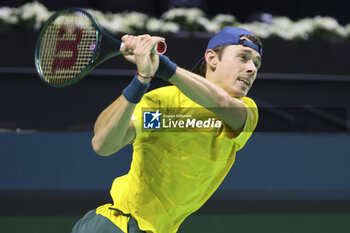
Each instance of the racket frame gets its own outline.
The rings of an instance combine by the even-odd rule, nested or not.
[[[89,72],[102,63],[122,53],[119,50],[122,42],[116,39],[104,30],[94,19],[90,13],[83,9],[79,8],[69,8],[64,10],[57,12],[49,18],[41,30],[39,37],[36,44],[35,53],[35,64],[37,72],[41,80],[47,84],[53,87],[64,87],[72,85],[79,81],[89,73]],[[89,64],[76,76],[70,80],[66,82],[62,83],[52,83],[49,79],[44,76],[42,71],[39,57],[41,44],[47,28],[49,27],[54,20],[64,14],[73,12],[77,12],[77,11],[81,12],[89,18],[96,30],[96,46],[93,54]],[[101,45],[102,35],[109,39],[112,42],[118,46],[118,49],[115,51],[107,53],[104,57],[100,58],[100,49]]]

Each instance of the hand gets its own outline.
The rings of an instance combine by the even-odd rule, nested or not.
[[[164,41],[165,39],[161,37],[146,35],[134,36],[128,35],[124,35],[122,38],[124,45],[120,50],[123,54],[126,60],[135,64],[136,64],[138,72],[144,76],[153,76],[156,71],[157,71],[159,63],[159,55],[151,52],[154,48],[160,41]]]

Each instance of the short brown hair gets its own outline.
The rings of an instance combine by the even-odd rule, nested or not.
[[[197,74],[203,77],[207,76],[206,75],[207,64],[205,58],[203,58],[203,60],[194,68],[192,72]],[[260,48],[262,47],[262,43],[259,38],[249,35],[242,35],[242,37],[244,36],[249,40],[255,44]],[[229,45],[225,45],[217,47],[211,50],[218,54],[218,58],[221,62],[222,55],[226,47],[230,46]]]

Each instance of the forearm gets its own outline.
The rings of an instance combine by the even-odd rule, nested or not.
[[[206,79],[198,75],[179,67],[178,66],[176,72],[174,75],[169,81],[175,85],[188,97],[195,102],[204,107],[212,111],[218,115],[231,129],[238,133],[243,129],[244,124],[246,116],[246,109],[244,105],[241,100],[232,97],[220,87]]]
[[[117,151],[128,143],[129,143],[136,137],[135,129],[131,120],[131,117],[135,108],[136,104],[140,102],[142,97],[146,92],[150,85],[150,81],[154,74],[159,63],[158,55],[152,54],[151,52],[155,45],[165,39],[160,37],[151,37],[148,35],[137,36],[139,37],[125,35],[122,38],[124,45],[120,50],[128,61],[135,63],[138,71],[128,86],[123,91],[123,95],[119,97],[119,98],[100,114],[96,122],[94,130],[95,134],[92,140],[93,149],[100,155],[109,155]]]
[[[98,118],[95,124],[94,129],[94,136],[92,140],[92,145],[94,149],[98,154],[103,155],[109,155],[117,151],[127,144],[126,140],[129,138],[130,142],[132,139],[132,134],[128,134],[128,130],[132,132],[133,128],[129,130],[130,124],[130,120],[136,104],[128,102],[122,94],[117,100],[116,100],[101,113]]]
[[[238,100],[231,97],[221,88],[208,80],[198,75],[179,67],[178,67],[175,74],[169,81],[175,85],[187,96],[195,102],[207,108],[216,108],[227,107],[236,103],[238,107],[242,106]]]

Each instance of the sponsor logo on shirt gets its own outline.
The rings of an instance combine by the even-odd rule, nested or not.
[[[143,114],[143,128],[146,129],[160,129],[161,127],[161,114],[158,109],[157,111],[144,111]]]
[[[218,120],[212,117],[205,119],[197,119],[191,115],[180,115],[178,114],[174,115],[170,115],[162,114],[157,108],[157,111],[143,111],[143,128],[146,129],[175,128],[179,129],[184,128],[200,129],[203,128],[220,128],[222,124],[221,120]]]

